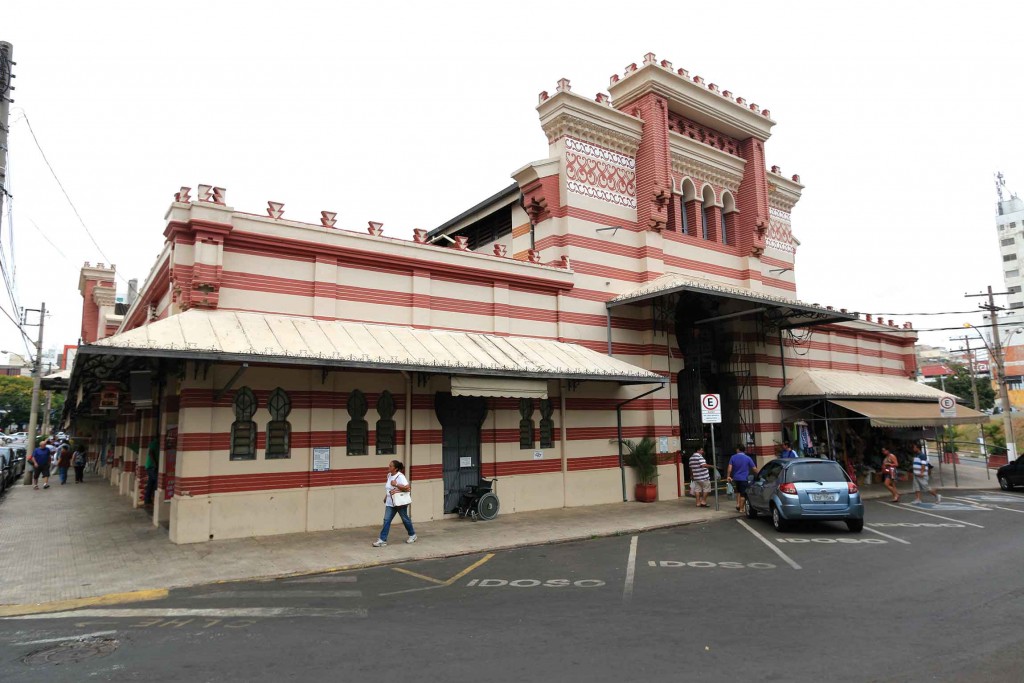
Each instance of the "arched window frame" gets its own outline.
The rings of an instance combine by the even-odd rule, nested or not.
[[[258,402],[250,387],[242,387],[236,392],[233,403],[235,418],[232,424],[229,456],[230,460],[255,460],[258,436],[257,424],[252,419],[258,409]]]
[[[735,243],[734,229],[735,223],[733,219],[733,214],[738,213],[736,207],[735,200],[731,192],[725,191],[722,196],[721,218],[722,232],[722,243],[727,245]]]
[[[281,387],[277,387],[270,395],[267,402],[267,407],[272,419],[267,423],[265,455],[266,459],[285,459],[290,458],[290,423],[287,418],[291,411],[291,399]]]

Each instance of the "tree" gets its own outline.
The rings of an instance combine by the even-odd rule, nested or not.
[[[30,413],[33,380],[29,377],[0,375],[0,410],[6,411],[2,420],[5,426],[11,423],[23,424],[28,422]]]
[[[954,374],[945,377],[944,382],[945,391],[958,397],[962,403],[970,407],[974,405],[970,368],[964,364],[950,363],[949,367],[953,370]],[[979,398],[979,409],[988,410],[993,408],[995,404],[995,391],[987,377],[979,377],[975,379]],[[942,383],[937,380],[930,380],[926,384],[942,390]]]

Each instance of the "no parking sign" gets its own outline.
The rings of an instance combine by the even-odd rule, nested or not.
[[[720,394],[703,394],[700,396],[702,416],[702,423],[706,424],[713,423],[721,423],[722,421]]]

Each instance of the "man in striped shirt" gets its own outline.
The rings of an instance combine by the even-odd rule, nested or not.
[[[931,488],[929,482],[929,464],[927,456],[922,453],[919,445],[915,443],[911,445],[913,457],[913,471],[914,479],[912,489],[915,495],[915,503],[919,505],[922,501],[922,492],[926,490],[935,497],[937,503],[941,503],[942,498],[936,489]]]
[[[711,485],[709,467],[704,457],[704,447],[697,448],[689,459],[689,465],[691,472],[691,486],[692,492],[696,499],[696,507],[710,507],[707,503],[707,497],[710,491]]]

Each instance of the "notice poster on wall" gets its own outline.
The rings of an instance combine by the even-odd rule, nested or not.
[[[473,465],[473,459],[471,456],[467,457],[463,455],[460,459],[460,468],[471,468]]]
[[[312,470],[315,472],[324,472],[330,470],[330,447],[313,447],[313,466]]]

